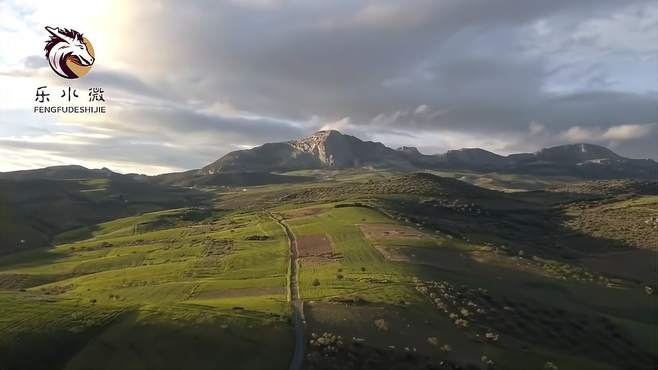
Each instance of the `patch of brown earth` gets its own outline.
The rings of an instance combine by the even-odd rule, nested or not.
[[[341,258],[341,256],[336,253],[330,240],[325,234],[318,234],[316,235],[310,235],[302,236],[297,238],[297,246],[302,263],[317,264],[328,262]]]

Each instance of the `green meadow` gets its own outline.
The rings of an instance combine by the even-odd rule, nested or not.
[[[625,214],[640,218],[655,210],[655,197],[628,195],[594,203],[587,197],[556,205],[553,192],[500,192],[428,174],[396,175],[388,172],[356,173],[299,172],[294,174],[330,177],[323,182],[238,188],[203,188],[213,201],[193,206],[158,209],[69,229],[55,235],[49,246],[30,248],[1,256],[0,270],[0,369],[286,369],[296,342],[290,300],[290,242],[279,220],[292,231],[299,255],[297,280],[303,305],[304,368],[323,370],[357,368],[433,369],[465,367],[519,370],[551,368],[577,370],[644,369],[655,361],[658,347],[655,286],[641,274],[619,275],[612,259],[631,264],[647,256],[645,249],[625,247],[601,248],[609,241],[601,231],[587,229],[596,212],[575,212],[582,204],[616,215]],[[619,239],[635,240],[632,232],[618,235]]]

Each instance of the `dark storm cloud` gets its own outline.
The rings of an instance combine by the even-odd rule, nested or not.
[[[628,60],[655,56],[654,47],[643,45],[634,49],[632,39],[624,49],[605,49],[606,29],[593,21],[610,19],[611,15],[630,13],[634,16],[651,17],[652,5],[642,1],[557,1],[535,2],[513,1],[472,1],[346,2],[316,3],[283,1],[222,3],[199,1],[186,3],[184,10],[174,1],[160,11],[157,23],[144,14],[145,28],[154,27],[161,33],[145,31],[176,46],[176,55],[164,55],[169,70],[180,70],[178,83],[196,99],[210,103],[218,96],[240,109],[305,122],[315,115],[321,121],[336,121],[348,116],[352,126],[367,125],[372,131],[386,125],[406,129],[458,129],[476,134],[491,131],[527,131],[531,121],[538,121],[555,134],[572,126],[608,126],[626,124],[645,124],[658,121],[656,95],[640,91],[617,90],[614,81],[627,76],[615,74],[616,68],[632,67]],[[603,65],[600,57],[620,53],[627,56],[626,65]],[[552,33],[543,40],[537,22],[548,22]],[[575,85],[551,90],[546,87],[552,83],[560,84],[558,76]],[[173,30],[155,26],[163,22],[179,25]],[[422,105],[429,107],[424,115],[410,113]],[[657,32],[655,24],[647,23],[645,32]],[[579,59],[565,58],[575,51],[583,54]]]
[[[112,156],[153,165],[198,168],[231,150],[304,136],[320,128],[335,128],[392,145],[416,145],[432,152],[474,145],[501,152],[530,151],[567,142],[587,141],[611,146],[622,155],[658,158],[655,148],[658,117],[658,70],[658,33],[657,4],[638,0],[565,0],[543,1],[511,0],[466,0],[346,1],[316,2],[287,0],[171,1],[160,3],[143,2],[126,8],[128,21],[111,30],[121,47],[112,50],[113,67],[98,65],[82,82],[105,87],[112,98],[109,115],[101,122],[81,122],[79,128],[107,133],[108,138],[86,138],[94,144],[55,149],[71,158]],[[29,57],[24,64],[33,71],[17,70],[17,74],[49,72],[41,60]]]

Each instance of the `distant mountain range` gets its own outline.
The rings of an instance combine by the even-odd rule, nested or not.
[[[353,136],[343,134],[335,130],[317,131],[309,137],[286,142],[270,143],[250,149],[231,152],[194,173],[198,176],[212,176],[223,173],[242,172],[281,172],[308,169],[339,169],[365,167],[400,169],[401,170],[446,169],[484,171],[494,171],[550,175],[565,175],[588,178],[633,178],[656,179],[658,164],[652,159],[631,159],[623,157],[604,147],[591,144],[571,144],[546,148],[534,153],[522,153],[503,156],[478,148],[468,148],[449,151],[443,154],[427,155],[421,153],[413,147],[390,148],[379,142],[363,141]]]
[[[233,151],[201,169],[155,176],[125,175],[138,180],[178,186],[211,185],[235,186],[298,182],[312,180],[304,176],[293,176],[277,173],[299,170],[326,169],[346,169],[367,167],[407,171],[422,170],[468,170],[478,172],[497,172],[551,176],[572,176],[592,179],[624,178],[656,180],[658,172],[658,163],[651,159],[632,159],[623,157],[602,146],[584,143],[563,145],[543,149],[534,153],[520,153],[503,156],[478,148],[466,148],[433,155],[423,154],[413,147],[390,148],[379,142],[365,141],[350,135],[346,135],[334,130],[323,130],[305,138],[285,142],[267,143],[252,149]],[[0,179],[22,179],[105,178],[119,175],[107,169],[90,170],[79,166],[59,166],[35,170],[0,173]]]

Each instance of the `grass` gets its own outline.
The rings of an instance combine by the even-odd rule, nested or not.
[[[16,368],[43,368],[47,362],[49,368],[91,368],[113,368],[125,363],[152,368],[178,368],[188,366],[212,368],[214,363],[208,353],[220,354],[234,369],[265,368],[282,368],[293,343],[289,325],[278,318],[290,314],[285,291],[287,264],[287,240],[279,226],[263,213],[232,214],[229,221],[216,219],[216,214],[205,212],[201,218],[196,209],[172,209],[106,222],[83,232],[90,234],[90,238],[56,246],[47,251],[28,251],[15,254],[4,260],[0,274],[0,306],[13,308],[3,311],[12,320],[0,328],[3,338],[30,336],[30,341],[12,340],[3,343],[11,358],[0,359],[1,364],[16,364]],[[48,348],[46,338],[72,328],[77,328],[70,336],[71,348],[58,354]],[[44,362],[31,363],[17,355],[28,351],[27,344]],[[97,356],[108,357],[107,348],[114,348],[106,362],[96,362]],[[249,235],[267,235],[267,240],[248,240]],[[87,324],[80,326],[66,321],[73,317]],[[135,347],[143,353],[142,359],[133,358]],[[168,219],[166,227],[145,227],[154,224],[161,225],[162,219]],[[261,361],[245,353],[262,353]],[[189,345],[179,346],[180,341],[189,341]],[[253,348],[260,342],[262,349]],[[135,230],[135,224],[144,226]],[[130,340],[124,341],[130,331]],[[151,343],[157,337],[157,346]]]
[[[407,288],[399,285],[400,281],[409,280],[409,276],[405,277],[402,270],[398,270],[393,263],[386,261],[376,249],[371,246],[357,225],[365,222],[378,223],[391,222],[388,218],[379,212],[367,208],[357,207],[336,208],[316,216],[292,220],[288,222],[293,232],[297,237],[308,235],[326,234],[333,244],[336,253],[342,257],[338,260],[319,263],[306,263],[302,260],[302,267],[300,271],[300,287],[302,296],[311,300],[331,297],[351,292],[373,302],[381,301],[388,302],[393,296],[397,296],[401,299],[408,296]],[[316,286],[312,285],[315,279],[319,280],[320,284]],[[384,281],[388,283],[374,283],[374,281]],[[340,273],[342,279],[337,278]]]
[[[622,259],[610,240],[563,228],[568,212],[613,215],[632,218],[655,210],[656,197],[624,194],[623,199],[580,198],[567,204],[556,202],[555,193],[500,193],[425,174],[400,176],[386,171],[296,171],[294,175],[315,176],[322,182],[251,187],[247,189],[206,189],[218,197],[214,207],[170,207],[75,228],[55,236],[53,247],[20,251],[0,258],[0,368],[25,369],[143,369],[216,368],[218,361],[230,369],[286,369],[293,343],[288,296],[289,250],[285,231],[264,210],[282,217],[298,239],[304,236],[326,236],[334,250],[332,256],[302,259],[298,274],[308,337],[326,332],[343,339],[331,349],[316,345],[308,347],[307,369],[391,368],[410,369],[441,362],[483,367],[482,356],[495,362],[498,369],[542,368],[548,360],[563,370],[641,368],[656,358],[657,298],[644,292],[648,280],[617,275],[615,269],[650,269],[647,249],[633,259]],[[519,178],[511,175],[486,175],[496,180],[490,188],[539,187],[546,179]],[[109,182],[91,180],[84,183],[85,191],[100,196],[114,188]],[[437,282],[451,287],[451,296],[437,303]],[[479,316],[462,313],[462,308],[471,309],[470,300],[487,311]],[[472,173],[453,173],[451,177],[471,176],[471,183],[487,182]],[[482,337],[491,329],[501,336],[497,342]],[[401,258],[393,260],[381,251],[394,250]],[[469,321],[467,328],[455,324],[455,317]],[[630,233],[618,233],[621,240],[631,240]],[[432,289],[419,291],[419,284]]]
[[[342,258],[324,263],[301,263],[300,279],[301,295],[310,302],[307,309],[311,326],[318,332],[327,331],[346,337],[364,337],[366,341],[384,347],[391,345],[422,348],[423,354],[447,360],[478,358],[484,353],[502,368],[525,369],[530,363],[541,368],[546,361],[553,361],[563,369],[602,369],[623,368],[629,361],[645,365],[657,352],[650,347],[655,341],[655,332],[651,339],[648,328],[656,326],[655,319],[650,312],[656,309],[656,299],[635,288],[614,289],[594,286],[587,271],[565,263],[538,258],[538,272],[521,272],[510,266],[493,267],[480,263],[471,264],[468,270],[442,271],[421,265],[387,261],[373,246],[378,245],[427,250],[428,254],[441,251],[453,251],[448,253],[441,252],[446,264],[450,266],[450,258],[456,258],[465,252],[491,253],[491,248],[466,242],[443,233],[433,233],[426,229],[419,230],[421,237],[366,237],[360,225],[364,224],[389,225],[393,227],[410,227],[372,208],[360,207],[333,208],[331,204],[325,204],[326,211],[303,217],[293,218],[287,221],[297,237],[308,235],[326,234]],[[415,276],[431,279],[443,278],[459,286],[464,285],[487,289],[493,295],[514,302],[535,302],[541,306],[549,302],[568,316],[585,317],[590,320],[605,316],[610,324],[625,340],[638,340],[644,343],[633,361],[622,354],[615,354],[607,360],[617,365],[598,362],[596,353],[586,347],[576,350],[576,354],[566,355],[563,348],[551,341],[535,341],[531,339],[541,334],[522,331],[507,333],[504,344],[483,343],[472,333],[455,331],[451,320],[430,311],[428,305],[412,288],[412,281]],[[434,334],[442,338],[442,342],[456,348],[449,354],[440,355],[426,345],[426,337],[433,334],[420,328],[428,324],[419,322],[407,337],[399,331],[382,332],[372,323],[381,313],[396,310],[398,315],[386,320],[395,326],[405,322],[409,323],[421,317],[432,318]],[[531,327],[533,323],[545,319],[530,312],[528,318],[519,320],[507,315],[503,321],[515,326]],[[600,335],[589,331],[577,339],[585,344]],[[565,281],[554,278],[554,274],[571,276],[577,274],[576,278]],[[646,334],[631,339],[630,331]],[[552,270],[548,276],[540,269],[544,267]],[[636,351],[638,347],[628,347],[626,351]],[[549,325],[562,325],[559,320]],[[559,329],[554,335],[570,335],[559,333]],[[634,303],[627,306],[622,301]],[[317,279],[319,286],[312,283]],[[382,339],[388,343],[379,343]]]
[[[633,198],[606,202],[599,204],[578,203],[566,208],[565,212],[570,216],[565,225],[571,229],[596,237],[606,238],[618,242],[617,244],[628,247],[636,247],[655,250],[656,230],[658,223],[658,196],[641,196]]]

